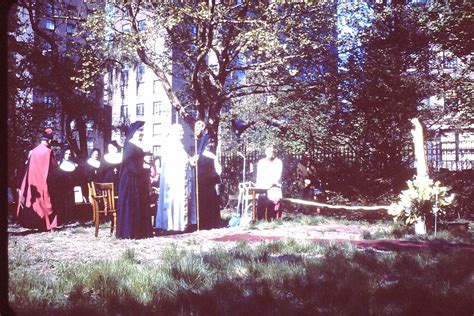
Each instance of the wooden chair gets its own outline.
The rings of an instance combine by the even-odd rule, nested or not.
[[[115,202],[114,187],[113,183],[107,183],[91,182],[92,191],[90,190],[92,199],[93,213],[93,217],[95,225],[95,236],[98,237],[99,226],[100,218],[105,216],[112,216],[111,230],[111,234],[113,234],[115,230],[116,226],[116,211]]]
[[[92,206],[92,220],[95,224],[95,210],[93,206],[93,202],[92,194],[93,190],[92,186],[92,182],[88,182],[87,184],[88,190],[88,198],[87,202],[91,204]]]

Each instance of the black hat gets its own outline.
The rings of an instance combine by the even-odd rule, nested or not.
[[[117,148],[118,149],[120,149],[120,147],[116,140],[112,140],[112,141],[108,143],[110,144]]]
[[[128,141],[132,138],[134,134],[140,127],[144,126],[145,122],[143,121],[134,121],[136,122],[132,123],[129,129],[129,131],[124,143],[124,145],[126,145]]]
[[[114,146],[117,150],[118,151],[122,150],[121,149],[121,147],[116,140],[113,140],[109,142],[108,145],[110,145]]]

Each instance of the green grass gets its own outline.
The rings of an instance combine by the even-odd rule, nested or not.
[[[172,245],[160,254],[161,264],[155,265],[137,260],[135,252],[126,248],[121,257],[113,261],[98,261],[86,264],[60,264],[57,268],[57,278],[50,279],[30,268],[30,263],[36,259],[25,254],[10,261],[10,303],[17,315],[140,315],[144,314],[219,315],[250,315],[256,313],[266,315],[310,314],[339,315],[472,315],[474,311],[474,253],[452,250],[448,253],[434,252],[383,253],[370,250],[359,251],[349,245],[328,246],[288,239],[281,241],[264,242],[256,245],[241,242],[231,248],[219,247],[207,252],[195,253],[177,245]]]

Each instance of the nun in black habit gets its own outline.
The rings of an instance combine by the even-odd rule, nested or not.
[[[117,224],[116,238],[138,239],[152,237],[152,225],[149,211],[148,198],[148,180],[147,173],[143,166],[144,152],[142,142],[144,121],[135,121],[132,125],[124,143],[123,158],[120,172],[119,191],[118,193]]]
[[[59,216],[60,224],[65,224],[73,219],[73,213],[75,201],[74,198],[74,187],[81,185],[81,180],[78,165],[74,159],[74,153],[70,147],[66,146],[63,150],[62,158],[59,164],[59,168],[55,168],[52,174],[51,189],[51,197],[55,206],[57,206],[58,212],[61,216]]]
[[[119,189],[120,172],[120,168],[122,161],[122,152],[120,151],[120,147],[115,140],[110,142],[107,146],[107,153],[103,157],[101,182],[110,183],[111,181],[114,185],[114,189],[117,194]]]

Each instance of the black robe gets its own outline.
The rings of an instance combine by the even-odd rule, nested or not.
[[[123,238],[136,239],[152,237],[152,227],[151,218],[149,210],[148,184],[149,180],[146,170],[143,168],[144,156],[143,150],[131,142],[126,142],[124,150],[122,164],[120,172],[119,190],[118,192],[117,225],[116,238]]]
[[[98,169],[88,163],[87,160],[80,165],[80,170],[79,172],[80,174],[82,193],[85,197],[88,197],[88,188],[87,184],[91,182],[101,182],[102,180],[102,167],[103,163],[102,161]]]
[[[117,194],[119,190],[119,186],[120,174],[121,163],[117,163],[115,164],[108,162],[104,159],[104,160],[101,164],[101,182],[110,183],[111,181],[114,185],[114,189],[116,195]]]
[[[74,195],[74,187],[80,185],[81,183],[79,171],[77,167],[72,171],[67,171],[62,169],[59,167],[54,170],[53,177],[54,181],[52,181],[51,188],[51,196],[53,200],[53,204],[57,209],[59,216],[60,224],[66,223],[74,219],[73,209],[75,204]]]
[[[83,175],[86,181],[89,182],[93,181],[96,182],[100,182],[102,173],[102,161],[99,168],[97,168],[91,165],[85,161],[82,167],[82,169]]]
[[[199,200],[199,217],[200,229],[209,229],[218,227],[221,220],[219,206],[219,199],[216,190],[216,184],[220,183],[220,177],[216,172],[213,159],[202,155],[198,159],[198,178]]]

